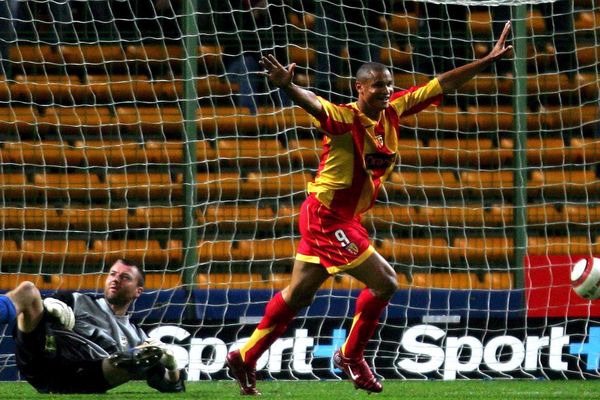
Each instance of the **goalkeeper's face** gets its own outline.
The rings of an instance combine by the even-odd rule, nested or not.
[[[128,307],[132,301],[139,297],[143,291],[143,287],[139,285],[141,277],[137,267],[124,264],[118,261],[111,267],[105,283],[104,294],[108,303],[117,307]]]

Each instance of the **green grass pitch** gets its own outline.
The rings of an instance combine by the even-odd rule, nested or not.
[[[258,386],[263,393],[261,398],[284,399],[309,399],[313,400],[330,399],[338,400],[363,399],[375,400],[382,399],[484,399],[488,400],[537,399],[598,399],[600,395],[600,381],[532,381],[528,380],[462,381],[445,382],[441,381],[415,381],[385,380],[383,393],[369,395],[364,392],[355,390],[350,382],[330,381],[261,381]],[[234,381],[214,381],[210,382],[189,382],[185,394],[161,394],[147,387],[145,382],[131,382],[111,391],[106,395],[41,395],[25,382],[0,382],[0,399],[78,399],[91,400],[112,398],[121,400],[134,399],[154,400],[171,399],[231,399],[242,398]]]

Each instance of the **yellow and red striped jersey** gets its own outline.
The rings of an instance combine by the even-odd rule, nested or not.
[[[315,126],[325,134],[319,168],[314,182],[308,184],[307,190],[328,208],[333,209],[344,217],[352,218],[363,213],[372,207],[382,184],[392,171],[396,163],[398,140],[400,132],[399,120],[403,116],[418,112],[432,104],[439,105],[442,94],[442,89],[437,79],[433,79],[427,84],[410,88],[393,94],[389,106],[382,112],[378,121],[372,120],[359,110],[356,102],[341,105],[337,105],[318,97],[324,109],[321,115],[313,119]]]

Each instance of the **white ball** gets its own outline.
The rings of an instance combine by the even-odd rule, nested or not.
[[[588,300],[596,299],[600,297],[600,258],[591,257],[593,258],[585,258],[578,261],[574,264],[571,270],[571,283],[574,291],[581,297]]]

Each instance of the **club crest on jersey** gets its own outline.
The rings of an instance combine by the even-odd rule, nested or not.
[[[357,255],[359,250],[357,245],[354,243],[350,243],[344,248],[353,255]]]
[[[376,144],[378,148],[383,147],[384,143],[383,135],[379,134],[380,135],[376,135],[375,138]]]

